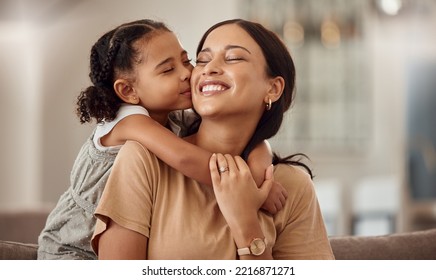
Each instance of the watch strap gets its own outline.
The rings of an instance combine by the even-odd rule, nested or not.
[[[251,253],[249,247],[244,247],[246,248],[241,248],[237,250],[237,252],[239,256],[250,255]]]

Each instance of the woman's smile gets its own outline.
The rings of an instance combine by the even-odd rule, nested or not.
[[[214,81],[208,80],[210,81],[205,81],[199,84],[199,91],[202,96],[211,96],[213,95],[222,93],[230,88],[231,87],[227,84],[223,82],[219,81]]]

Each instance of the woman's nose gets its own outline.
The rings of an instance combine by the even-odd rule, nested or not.
[[[203,75],[212,75],[221,74],[222,72],[222,66],[221,64],[217,59],[209,61],[204,67],[203,70]]]

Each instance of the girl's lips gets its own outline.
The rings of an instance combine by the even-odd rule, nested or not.
[[[187,96],[191,96],[192,95],[191,90],[190,88],[186,90],[181,93],[181,95]]]

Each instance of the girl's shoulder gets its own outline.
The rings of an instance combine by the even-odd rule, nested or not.
[[[122,103],[117,113],[117,118],[121,118],[121,119],[129,115],[136,114],[141,114],[149,116],[149,113],[147,109],[139,105],[135,105],[124,103]]]

